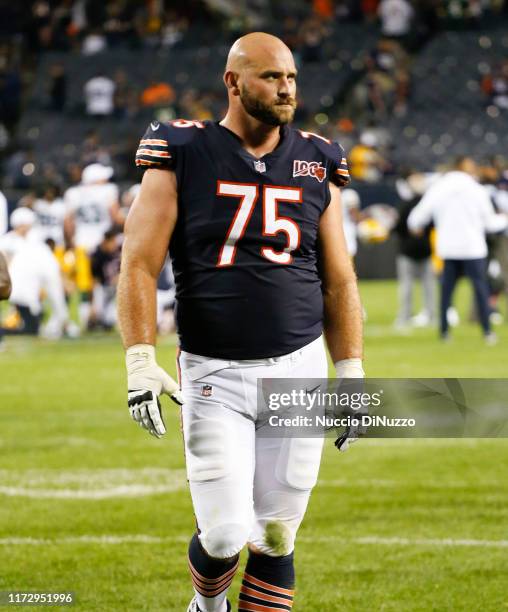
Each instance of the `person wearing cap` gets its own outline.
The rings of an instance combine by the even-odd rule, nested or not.
[[[12,284],[12,290],[9,297],[10,303],[15,306],[21,320],[21,327],[14,329],[0,329],[0,335],[7,334],[24,334],[35,335],[39,334],[43,308],[40,291],[44,290],[51,307],[51,314],[52,326],[57,331],[57,335],[61,335],[68,320],[68,312],[65,300],[62,280],[58,263],[47,245],[29,235],[36,220],[36,214],[27,207],[18,207],[10,216],[11,231],[0,237],[0,251],[6,259]]]
[[[94,163],[85,167],[83,171],[80,184],[69,188],[64,195],[64,200],[66,208],[66,216],[64,222],[64,231],[67,242],[72,244],[75,249],[76,260],[80,264],[76,272],[78,289],[80,293],[79,318],[82,328],[86,329],[92,314],[93,282],[90,259],[91,255],[101,242],[105,233],[113,226],[123,226],[124,219],[120,210],[118,186],[110,182],[114,169],[99,163]]]

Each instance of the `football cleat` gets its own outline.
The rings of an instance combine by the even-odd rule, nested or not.
[[[197,603],[196,597],[194,597],[190,603],[187,609],[187,612],[200,612],[200,609]]]
[[[197,603],[196,597],[194,597],[190,603],[187,612],[202,612]],[[229,601],[226,601],[227,607],[227,612],[231,612],[233,610]]]

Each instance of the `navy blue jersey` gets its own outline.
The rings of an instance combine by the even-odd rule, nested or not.
[[[176,173],[178,189],[178,219],[169,247],[176,283],[176,319],[181,348],[191,353],[225,359],[250,359],[272,357],[291,352],[316,339],[322,333],[323,305],[321,283],[318,271],[317,235],[320,218],[330,200],[329,180],[342,187],[349,179],[343,148],[321,137],[286,126],[281,128],[281,140],[274,151],[258,159],[244,149],[239,138],[231,131],[215,122],[195,122],[180,120],[166,125],[153,121],[140,143],[135,162],[141,167],[170,169]]]

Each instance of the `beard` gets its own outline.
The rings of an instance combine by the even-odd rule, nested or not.
[[[254,96],[249,93],[245,87],[241,87],[240,99],[247,113],[256,119],[268,125],[279,126],[289,123],[293,120],[297,104],[294,98],[290,98],[274,103],[268,104],[264,103]],[[287,103],[291,108],[282,105]]]

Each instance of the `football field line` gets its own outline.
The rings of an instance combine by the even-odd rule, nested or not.
[[[34,469],[22,471],[12,470],[0,470],[0,496],[29,498],[34,499],[62,499],[99,500],[122,497],[130,498],[178,492],[187,488],[185,469],[153,468],[129,469],[119,468],[117,469],[80,470],[40,470]]]
[[[347,544],[418,547],[416,546],[445,547],[501,548],[508,548],[508,540],[489,540],[442,538],[416,538],[368,536],[353,538],[348,538],[341,536],[302,536],[298,538],[298,542],[310,544]],[[163,537],[144,534],[131,534],[129,535],[93,535],[71,536],[56,538],[8,537],[0,538],[0,546],[54,546],[84,544],[113,545],[134,544],[165,544],[188,543],[190,537],[185,535]]]
[[[185,484],[176,483],[168,485],[123,485],[106,489],[87,490],[81,489],[49,489],[29,488],[9,486],[0,486],[0,495],[4,495],[10,497],[22,497],[34,499],[68,499],[99,500],[120,497],[140,497],[152,495],[172,493],[183,489]]]

